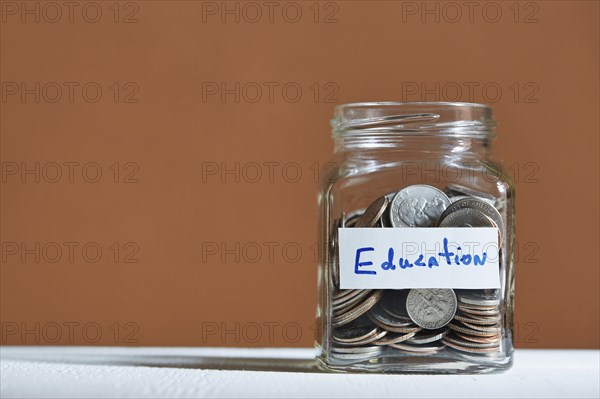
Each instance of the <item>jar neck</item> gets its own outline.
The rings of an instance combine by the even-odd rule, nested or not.
[[[491,142],[494,138],[495,122],[492,115],[492,109],[482,104],[431,102],[411,103],[392,102],[364,103],[347,104],[336,107],[335,115],[331,123],[333,128],[332,133],[335,145],[335,154],[356,155],[360,158],[371,154],[392,154],[397,158],[399,152],[403,153],[403,158],[424,158],[455,157],[486,158],[490,151]]]
[[[387,135],[383,137],[335,137],[334,142],[334,151],[335,155],[347,158],[383,158],[388,157],[407,159],[462,158],[477,159],[486,159],[491,155],[492,139],[485,137],[455,137],[449,136],[405,137],[401,135]]]

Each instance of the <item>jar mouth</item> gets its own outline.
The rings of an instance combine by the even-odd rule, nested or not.
[[[335,108],[334,117],[331,121],[332,137],[337,138],[352,136],[391,135],[413,135],[417,136],[440,135],[467,137],[493,138],[496,124],[491,107],[483,104],[459,102],[360,102],[340,105]]]

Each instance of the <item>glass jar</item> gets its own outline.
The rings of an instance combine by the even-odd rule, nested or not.
[[[319,365],[328,370],[385,373],[485,373],[506,370],[511,366],[513,357],[514,268],[513,263],[514,228],[514,186],[500,165],[490,159],[495,125],[491,108],[482,104],[438,102],[403,103],[398,102],[348,104],[337,106],[333,121],[334,158],[320,188],[319,201],[320,212],[317,325],[317,343]]]

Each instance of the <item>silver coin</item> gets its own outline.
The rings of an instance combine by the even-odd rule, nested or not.
[[[457,307],[457,301],[455,293],[452,289],[413,289],[408,293],[407,300],[407,311],[410,318],[419,326],[426,329],[437,329],[443,327],[451,321],[455,314]]]
[[[402,318],[394,316],[385,311],[381,305],[382,304],[376,304],[369,312],[369,317],[376,320],[381,325],[388,327],[397,327],[401,328],[405,327],[414,326],[412,320],[409,318]]]
[[[339,343],[353,343],[365,340],[375,335],[377,335],[380,329],[372,324],[367,318],[361,317],[341,328],[335,329],[332,335],[333,340]]]
[[[388,331],[378,328],[377,327],[376,333],[368,335],[364,337],[360,340],[348,342],[336,341],[339,346],[362,346],[372,344],[376,341],[380,340],[385,337],[388,333]]]
[[[463,334],[468,335],[480,337],[496,337],[499,333],[499,331],[493,332],[487,332],[481,331],[474,329],[472,329],[466,326],[462,326],[457,324],[452,323],[448,323],[448,327],[453,330]]]
[[[441,216],[438,226],[441,227],[497,227],[493,220],[484,213],[476,209],[468,208],[461,208],[463,209],[458,209],[450,213],[445,214]]]
[[[492,306],[500,306],[500,294],[499,290],[485,290],[477,291],[469,290],[467,291],[462,291],[457,294],[458,301],[464,304],[470,305],[491,307]]]
[[[357,221],[363,214],[365,210],[363,209],[358,209],[360,210],[355,210],[351,212],[346,216],[344,217],[343,215],[343,225],[340,227],[354,227],[354,226]]]
[[[454,318],[459,321],[479,325],[495,325],[500,321],[501,317],[499,314],[497,315],[485,317],[480,317],[476,318],[472,317],[465,317],[464,315],[460,315],[456,314]]]
[[[462,324],[466,327],[471,330],[472,333],[473,329],[475,331],[492,334],[497,334],[501,332],[501,325],[497,324],[489,326],[484,326],[461,321]]]
[[[489,309],[482,309],[478,308],[468,307],[464,305],[459,301],[458,308],[463,314],[471,316],[493,316],[499,314],[499,307],[495,306]]]
[[[398,192],[394,191],[384,196],[388,199],[388,203],[387,207],[382,215],[380,219],[380,227],[393,227],[390,217],[390,210],[391,204],[393,199],[397,193]]]
[[[389,200],[384,196],[379,198],[369,205],[365,211],[358,219],[354,225],[354,227],[372,227],[376,225],[379,221],[381,217],[388,205]]]
[[[347,324],[356,319],[365,313],[378,302],[382,294],[382,290],[375,290],[362,302],[357,305],[357,306],[338,316],[334,316],[331,321],[334,327],[338,327]]]
[[[379,351],[379,347],[377,346],[371,346],[369,347],[332,347],[333,352],[350,354],[369,353],[378,353]]]
[[[377,349],[373,349],[369,351],[361,353],[340,353],[332,349],[332,357],[339,360],[355,360],[353,361],[369,360],[380,355],[383,351],[383,346],[376,346]],[[358,348],[353,348],[356,349]]]
[[[337,313],[344,312],[344,309],[348,309],[352,307],[358,303],[373,290],[358,290],[357,289],[358,293],[349,295],[333,301],[332,308],[334,314]]]
[[[491,202],[492,204],[496,201],[496,197],[494,195],[474,189],[464,186],[452,183],[447,185],[445,192],[450,196],[452,193],[456,193],[468,196],[473,196],[486,201],[487,202]]]
[[[436,353],[444,349],[443,345],[430,346],[424,345],[410,345],[405,343],[403,344],[392,344],[388,346],[408,352],[423,354],[431,354]]]
[[[483,353],[496,352],[499,350],[499,346],[495,347],[477,348],[459,345],[456,344],[445,339],[443,339],[442,342],[445,345],[456,350],[457,350],[470,353]]]
[[[365,290],[357,289],[349,289],[347,290],[342,290],[336,291],[336,292],[333,298],[333,305],[337,305],[344,302],[348,301],[351,298],[359,294]]]
[[[502,337],[500,333],[496,335],[490,336],[477,336],[465,334],[457,331],[454,331],[454,335],[461,338],[461,339],[466,340],[472,342],[485,344],[486,343],[495,343],[500,341]]]
[[[448,329],[441,329],[437,330],[430,331],[426,330],[417,334],[412,338],[406,341],[407,344],[414,344],[418,345],[432,343],[441,340],[448,333]]]
[[[453,203],[454,203],[460,200],[464,199],[468,199],[469,197],[470,196],[463,195],[459,195],[453,196],[449,195],[450,202]]]
[[[396,194],[392,200],[389,212],[391,223],[393,227],[424,227],[435,226],[440,216],[446,209],[451,204],[449,198],[440,190],[432,186],[426,185],[412,185],[403,189]]]
[[[487,217],[491,219],[499,229],[501,231],[503,231],[504,223],[501,215],[495,207],[482,200],[471,197],[472,198],[463,199],[450,204],[440,217],[440,222],[444,219],[450,214],[460,209],[466,208],[479,210],[479,211],[484,213]]]
[[[382,339],[374,341],[373,344],[376,345],[387,345],[396,344],[407,340],[413,337],[417,332],[418,331],[414,331],[409,333],[405,333],[389,334]]]
[[[448,335],[450,336],[445,337],[443,341],[451,342],[451,343],[465,347],[478,348],[497,348],[499,345],[499,341],[492,342],[480,343],[462,339],[456,335],[452,336]]]
[[[404,319],[410,321],[410,319],[406,310],[406,297],[408,293],[408,290],[385,290],[382,298],[380,302],[380,306],[385,312],[394,317],[400,319]]]

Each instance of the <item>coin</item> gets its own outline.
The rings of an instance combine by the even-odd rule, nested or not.
[[[470,341],[458,338],[458,339],[454,336],[449,335],[443,339],[443,342],[450,342],[456,345],[459,345],[464,347],[479,348],[499,348],[499,341],[494,342],[480,343]]]
[[[352,307],[359,302],[373,290],[357,290],[357,294],[353,293],[347,296],[333,301],[332,308],[334,314],[337,313],[344,312],[344,309],[348,309],[348,308]]]
[[[366,347],[331,347],[331,353],[332,357],[341,360],[352,360],[356,361],[367,360],[377,356],[382,353],[382,346],[368,346]]]
[[[371,346],[369,347],[336,347],[332,348],[332,351],[340,353],[352,354],[367,353],[375,353],[379,352],[380,347],[376,346]]]
[[[380,227],[393,227],[390,217],[390,209],[392,201],[397,192],[395,191],[390,193],[384,196],[388,199],[388,204],[382,215],[380,219]]]
[[[437,329],[443,327],[451,321],[455,314],[457,307],[457,301],[455,293],[452,289],[413,289],[408,292],[406,308],[409,316],[418,326],[427,329]]]
[[[497,199],[494,195],[487,193],[474,189],[456,184],[448,184],[444,192],[450,197],[457,196],[461,196],[476,197],[476,198],[486,202],[493,206],[497,203]]]
[[[351,212],[343,219],[344,221],[342,226],[340,227],[354,227],[355,224],[358,220],[363,214],[365,210],[363,209],[358,209],[360,210],[355,210]]]
[[[426,185],[411,185],[399,191],[392,200],[389,212],[391,223],[393,227],[427,227],[436,225],[440,216],[450,204],[449,198],[440,190],[432,186]]]
[[[400,319],[410,320],[410,319],[406,310],[406,298],[409,290],[385,290],[382,298],[380,302],[380,306],[385,312],[394,317]]]
[[[376,225],[387,207],[389,201],[388,201],[387,197],[383,196],[374,201],[371,205],[369,205],[365,211],[358,219],[354,225],[354,227],[372,227]]]
[[[381,305],[382,304],[377,304],[370,310],[368,316],[375,322],[382,326],[387,327],[395,327],[402,328],[407,327],[414,326],[412,320],[409,318],[403,318],[392,315],[385,311]]]
[[[494,337],[498,334],[499,330],[495,332],[487,332],[481,331],[467,327],[464,327],[453,323],[449,323],[448,326],[451,329],[456,331],[467,335],[471,335],[481,337]]]
[[[455,315],[454,319],[460,321],[464,323],[468,323],[480,325],[493,325],[497,324],[500,320],[500,316],[499,314],[497,315],[492,317],[478,318],[466,317],[462,315]]]
[[[499,290],[493,289],[491,290],[469,290],[459,291],[457,296],[459,302],[468,305],[483,306],[490,307],[494,306],[495,307],[500,305],[500,294]]]
[[[484,201],[471,197],[472,198],[463,199],[455,202],[449,205],[440,217],[439,220],[442,221],[450,214],[464,208],[471,209],[476,209],[484,214],[494,222],[499,231],[503,231],[504,223],[501,215],[495,207],[491,205]]]
[[[362,302],[357,305],[357,306],[338,316],[334,316],[332,319],[332,324],[335,328],[346,324],[357,318],[368,311],[368,310],[378,302],[382,294],[382,290],[376,290]]]
[[[458,305],[458,310],[459,310],[464,314],[478,316],[495,315],[499,313],[499,307],[496,306],[489,309],[481,309],[469,307],[464,306],[460,301]]]
[[[362,341],[378,334],[380,330],[377,326],[373,325],[367,317],[360,317],[342,328],[335,329],[332,335],[333,340],[340,343],[354,343]]]
[[[500,333],[496,335],[484,337],[465,334],[455,331],[454,334],[459,337],[465,340],[478,343],[484,343],[499,342],[501,338],[501,334]]]
[[[472,353],[482,353],[497,352],[499,348],[499,345],[498,347],[482,348],[477,348],[459,345],[456,344],[449,341],[445,339],[441,341],[447,346],[457,350]]]
[[[407,340],[413,337],[418,332],[414,331],[413,332],[405,333],[389,334],[385,337],[383,339],[377,340],[372,343],[375,345],[387,345],[396,344]]]
[[[441,227],[497,227],[493,220],[477,209],[467,208],[462,208],[441,216],[438,226]]]
[[[493,334],[496,334],[501,331],[501,327],[498,323],[492,326],[483,326],[461,321],[462,324],[468,328],[472,330],[475,330],[481,332]]]
[[[412,338],[406,341],[407,344],[426,344],[438,341],[442,339],[446,335],[448,331],[447,329],[441,329],[437,330],[427,330],[420,332]]]
[[[356,290],[350,289],[341,289],[343,290],[336,289],[332,296],[333,300],[338,299],[350,294],[352,292]]]
[[[367,345],[381,339],[387,335],[387,331],[376,327],[375,329],[361,336],[351,340],[341,340],[334,336],[334,340],[338,345],[345,346],[354,346]]]
[[[388,346],[398,349],[400,349],[407,352],[423,354],[431,354],[436,353],[444,349],[443,345],[432,346],[420,345],[398,344],[391,344]]]

